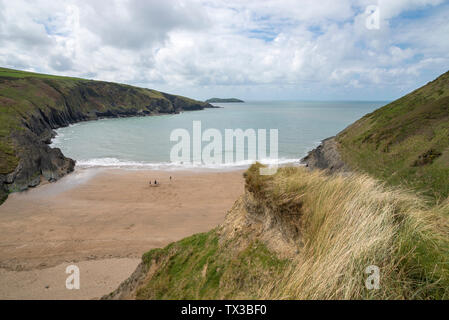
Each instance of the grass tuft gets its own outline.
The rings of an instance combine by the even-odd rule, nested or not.
[[[355,174],[347,176],[336,175],[331,176],[318,171],[310,172],[303,168],[281,168],[268,184],[250,187],[266,190],[264,197],[257,200],[276,208],[280,203],[296,201],[298,204],[280,212],[280,214],[288,214],[295,210],[299,210],[298,220],[301,226],[300,250],[286,273],[279,279],[273,279],[271,284],[265,288],[264,298],[297,299],[449,299],[449,202],[432,207],[420,198],[397,188],[389,188],[366,175]],[[379,290],[368,290],[365,286],[365,281],[368,276],[364,271],[370,264],[380,268],[381,286]]]

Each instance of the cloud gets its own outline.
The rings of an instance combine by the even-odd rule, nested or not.
[[[424,8],[428,6],[435,6],[440,4],[444,2],[444,0],[397,0],[393,1],[389,0],[378,0],[378,4],[381,9],[381,13],[382,19],[390,19],[399,15],[405,12]]]
[[[215,95],[241,94],[243,98],[265,97],[304,98],[336,98],[350,94],[355,98],[381,98],[398,96],[445,71],[449,61],[449,43],[445,40],[449,31],[449,5],[440,0],[359,0],[324,0],[319,2],[311,0],[249,0],[245,1],[201,0],[143,1],[139,0],[85,1],[18,0],[14,1],[0,0],[0,64],[9,67],[128,83],[203,98]],[[381,21],[380,30],[368,30],[365,26],[365,7],[374,3],[379,5]]]
[[[90,31],[98,36],[103,44],[126,49],[139,49],[160,43],[167,39],[169,32],[179,29],[188,30],[197,30],[206,27],[208,22],[201,9],[198,5],[179,2],[152,0],[143,1],[139,0],[119,1],[115,0],[110,2],[91,2],[83,8],[83,13],[81,18],[81,22]]]
[[[73,65],[72,61],[70,58],[60,55],[54,55],[50,57],[50,68],[51,66],[54,70],[61,71],[67,71],[72,69]]]

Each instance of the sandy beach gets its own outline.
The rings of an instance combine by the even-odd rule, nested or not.
[[[12,194],[0,208],[0,299],[91,299],[98,298],[114,289],[134,271],[143,253],[153,248],[161,247],[195,233],[208,231],[223,221],[227,211],[244,189],[242,171],[214,172],[127,170],[111,169],[79,169],[55,183],[45,184],[25,192]],[[80,269],[81,289],[68,291],[65,286],[65,267],[70,264],[76,264]],[[150,180],[160,182],[158,187],[148,185]]]

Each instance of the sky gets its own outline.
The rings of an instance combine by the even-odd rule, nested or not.
[[[182,95],[203,100],[213,97],[235,97],[250,100],[393,100],[423,85],[449,70],[449,1],[439,0],[225,0],[97,0],[0,0],[0,66],[30,71],[125,83]]]

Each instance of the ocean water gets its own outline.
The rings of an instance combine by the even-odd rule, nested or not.
[[[236,103],[214,104],[224,108],[189,112],[173,115],[164,115],[148,117],[105,119],[80,123],[56,130],[58,135],[52,140],[52,147],[59,147],[65,155],[76,160],[78,167],[108,167],[174,169],[198,168],[215,169],[224,169],[245,167],[254,161],[245,154],[245,159],[228,163],[224,161],[226,153],[235,153],[235,151],[225,147],[225,129],[254,129],[256,133],[261,129],[266,129],[267,155],[266,159],[256,159],[262,162],[271,163],[274,159],[267,159],[270,152],[270,129],[278,129],[278,150],[277,163],[297,162],[324,139],[334,135],[359,118],[386,104],[388,102],[376,101],[351,102],[269,101],[252,101],[244,103]],[[223,137],[223,150],[220,156],[223,160],[219,163],[209,164],[198,161],[171,161],[170,152],[177,142],[169,140],[173,130],[184,129],[188,131],[191,139],[190,150],[193,155],[193,121],[201,121],[201,133],[208,129],[217,129]],[[210,142],[202,142],[203,148]],[[245,150],[249,151],[246,143]]]

